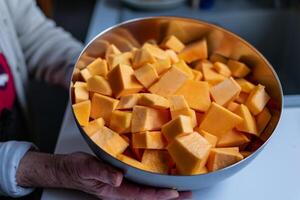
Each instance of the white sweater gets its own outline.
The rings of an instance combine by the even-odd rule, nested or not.
[[[71,37],[70,35],[60,28],[56,27],[53,21],[46,19],[33,0],[0,0],[0,50],[5,56],[14,77],[14,81],[19,102],[25,114],[27,106],[25,92],[27,88],[28,79],[28,75],[32,75],[36,78],[48,82],[56,84],[67,84],[69,79],[66,75],[71,73],[71,64],[75,62],[82,48],[81,44]],[[19,162],[24,155],[33,145],[26,142],[18,142],[12,141],[10,142],[0,143],[0,194],[15,197],[24,196],[33,190],[17,186],[15,177]]]

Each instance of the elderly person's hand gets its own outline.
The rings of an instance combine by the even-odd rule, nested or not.
[[[104,199],[147,199],[151,200],[160,199],[185,199],[190,198],[191,194],[190,192],[186,192],[180,193],[175,190],[167,189],[158,189],[139,185],[123,180],[123,174],[119,171],[108,165],[100,161],[96,158],[86,153],[75,153],[68,155],[54,155],[29,151],[21,161],[17,173],[17,182],[20,186],[27,187],[64,188],[80,190]]]

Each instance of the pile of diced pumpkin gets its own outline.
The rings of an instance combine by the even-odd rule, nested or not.
[[[146,42],[139,48],[134,48],[130,51],[122,52],[113,44],[108,45],[104,56],[96,58],[82,55],[73,74],[72,85],[72,92],[73,110],[79,124],[92,141],[105,151],[121,161],[137,168],[153,172],[174,175],[191,175],[207,173],[218,170],[238,162],[252,153],[250,146],[253,141],[257,141],[269,122],[272,115],[266,105],[270,98],[262,84],[249,82],[248,78],[251,73],[251,68],[244,63],[237,60],[230,59],[217,53],[208,54],[206,38],[186,45],[174,36],[169,36],[160,43]]]

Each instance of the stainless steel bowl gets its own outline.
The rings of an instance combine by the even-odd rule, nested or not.
[[[103,56],[108,43],[114,44],[123,51],[127,51],[139,46],[145,42],[153,39],[159,41],[167,35],[173,34],[186,43],[205,37],[207,38],[209,52],[216,52],[233,59],[237,59],[246,63],[252,70],[252,75],[251,80],[256,81],[265,85],[267,91],[276,103],[272,107],[271,111],[273,115],[271,121],[262,135],[262,139],[264,140],[264,144],[248,157],[235,164],[215,172],[200,175],[184,176],[165,175],[144,171],[126,164],[109,155],[95,144],[84,132],[76,120],[79,129],[86,142],[97,156],[114,166],[123,170],[126,178],[139,183],[158,187],[175,188],[179,190],[195,190],[209,186],[219,182],[231,176],[249,164],[263,149],[274,132],[279,122],[282,111],[283,103],[283,94],[281,85],[277,75],[270,63],[252,46],[241,38],[234,34],[217,26],[201,21],[187,18],[171,17],[152,17],[130,20],[112,27],[98,34],[85,48],[79,57],[76,66],[80,62],[84,62],[86,56],[90,56],[94,57]]]

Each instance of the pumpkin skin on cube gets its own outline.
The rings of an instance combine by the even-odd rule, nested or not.
[[[177,137],[169,144],[167,148],[169,153],[174,161],[175,161],[178,172],[182,175],[189,175],[194,174],[200,169],[204,167],[208,158],[211,147],[210,143],[198,133],[197,132],[193,132],[193,133],[182,135]]]
[[[95,143],[101,148],[111,155],[115,157],[119,154],[123,153],[128,146],[129,145],[119,134],[104,126],[104,127],[92,135],[91,138],[93,141]]]
[[[89,123],[89,119],[91,111],[91,104],[90,100],[88,100],[75,104],[72,105],[75,116],[81,126],[87,126]]]
[[[105,120],[104,122],[103,118],[99,118],[97,119],[96,119],[92,121],[90,121],[88,125],[83,127],[83,129],[87,135],[91,136],[96,132],[100,130],[105,124]]]
[[[243,159],[243,157],[239,152],[239,151],[238,147],[232,147],[230,148],[215,148],[211,149],[207,163],[207,167],[210,172],[219,170],[220,169],[224,168],[238,162]]]
[[[143,89],[143,87],[135,78],[133,69],[130,66],[121,64],[113,68],[107,75],[108,81],[112,89],[113,93],[113,95],[117,98],[130,94],[137,93]]]
[[[146,149],[143,154],[142,160],[141,163],[146,166],[148,167],[146,168],[153,172],[158,173],[167,174],[169,169],[169,161],[170,157],[167,151],[163,150],[154,150]]]
[[[203,130],[216,136],[219,137],[226,133],[237,125],[243,122],[243,118],[242,118],[234,113],[223,107],[213,102],[211,106],[205,115],[199,127],[200,130]],[[216,119],[217,121],[219,123],[216,123]]]
[[[193,132],[193,129],[191,119],[190,117],[182,115],[179,115],[178,117],[170,121],[162,126],[161,130],[166,139],[170,142],[176,138],[177,136],[185,133],[189,133]]]

